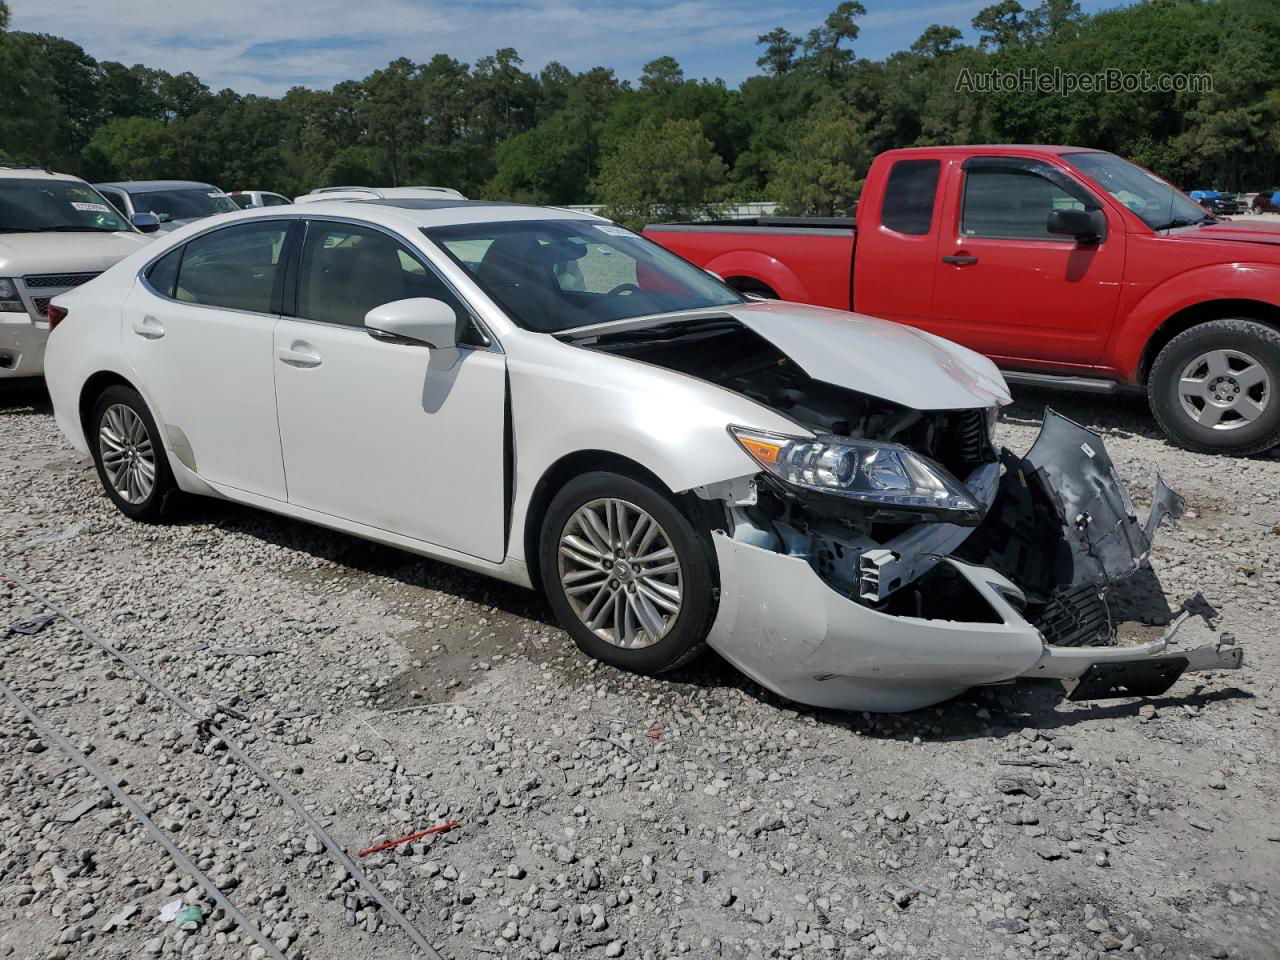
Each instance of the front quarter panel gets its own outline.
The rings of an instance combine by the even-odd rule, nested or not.
[[[1153,335],[1169,318],[1187,308],[1220,300],[1253,300],[1280,308],[1280,264],[1242,260],[1237,262],[1218,263],[1186,270],[1145,288],[1141,274],[1135,271],[1126,276],[1126,285],[1135,284],[1138,299],[1122,316],[1106,352],[1105,363],[1117,370],[1127,383],[1138,384],[1141,374],[1140,368],[1144,352]],[[1192,241],[1165,241],[1186,248]],[[1131,257],[1131,262],[1141,262],[1141,257]]]
[[[727,425],[736,424],[792,435],[808,435],[803,428],[748,399],[695,379],[632,360],[560,343],[549,336],[520,331],[504,338],[510,378],[515,471],[510,555],[524,560],[523,532],[533,491],[547,471],[561,459],[585,451],[597,451],[634,461],[658,477],[673,492],[751,475],[759,468],[728,433]]]

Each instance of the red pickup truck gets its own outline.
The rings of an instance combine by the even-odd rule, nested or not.
[[[987,354],[1004,369],[1009,382],[1054,385],[1099,392],[1145,389],[1155,417],[1170,438],[1190,450],[1248,455],[1280,444],[1280,221],[1221,221],[1157,176],[1110,153],[1073,147],[1000,145],[916,148],[888,151],[874,159],[859,201],[857,219],[767,218],[649,226],[645,235],[749,294],[806,302],[886,318],[924,329]]]

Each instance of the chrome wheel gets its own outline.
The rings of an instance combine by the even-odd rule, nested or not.
[[[1218,430],[1230,430],[1246,426],[1256,420],[1273,400],[1274,389],[1269,373],[1261,363],[1248,354],[1232,349],[1218,349],[1201,354],[1185,366],[1179,379],[1178,392],[1182,408],[1192,420],[1202,426]]]
[[[154,490],[156,473],[155,451],[152,440],[140,415],[130,405],[114,404],[104,412],[99,428],[99,451],[107,480],[118,495],[128,503],[136,504],[145,502]]]
[[[667,534],[652,516],[631,502],[611,498],[589,501],[574,512],[561,531],[558,554],[560,584],[576,616],[603,641],[622,648],[640,648],[654,645],[670,631],[682,607],[682,581],[680,561]]]

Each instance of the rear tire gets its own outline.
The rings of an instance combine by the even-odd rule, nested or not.
[[[1148,400],[1153,413],[1165,433],[1179,446],[1197,452],[1244,456],[1262,452],[1280,443],[1280,330],[1250,319],[1232,318],[1202,323],[1174,337],[1157,355],[1148,383]]]
[[[693,659],[702,651],[717,607],[714,553],[708,532],[695,526],[669,495],[640,480],[620,473],[600,471],[584,474],[568,482],[551,501],[542,524],[539,549],[541,575],[545,592],[561,624],[584,653],[609,665],[644,674],[667,672]]]
[[[155,421],[140,394],[128,386],[114,385],[104,390],[94,404],[87,437],[100,480],[107,496],[122,513],[132,519],[144,522],[156,522],[162,519],[171,496],[177,489]]]

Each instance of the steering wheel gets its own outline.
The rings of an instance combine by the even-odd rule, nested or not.
[[[641,291],[637,284],[629,282],[625,282],[614,287],[605,295],[610,296],[619,296],[628,295]]]

